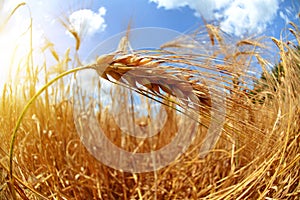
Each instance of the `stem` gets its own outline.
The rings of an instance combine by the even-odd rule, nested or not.
[[[9,173],[10,181],[14,180],[13,179],[13,157],[16,135],[17,132],[24,117],[30,106],[37,98],[40,94],[44,91],[52,84],[58,80],[69,74],[74,73],[81,70],[89,69],[93,69],[93,66],[89,65],[86,66],[80,67],[79,67],[72,69],[62,73],[47,83],[40,89],[36,92],[34,96],[29,100],[23,109],[21,113],[18,118],[17,122],[13,131],[10,144],[9,159]]]

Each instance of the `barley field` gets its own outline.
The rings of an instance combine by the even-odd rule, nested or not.
[[[31,66],[32,51],[27,54],[25,65],[21,65],[15,76],[15,80],[8,81],[3,87],[0,102],[0,199],[299,199],[300,193],[300,55],[300,29],[291,22],[288,29],[293,40],[287,41],[269,37],[253,38],[237,40],[223,33],[218,27],[208,24],[192,32],[186,37],[180,37],[161,45],[159,49],[131,49],[129,37],[131,32],[130,26],[113,53],[96,57],[92,63],[87,65],[80,64],[79,58],[68,53],[61,55],[49,46],[44,49],[58,61],[55,66]],[[178,145],[152,159],[141,158],[137,164],[122,160],[126,154],[115,152],[99,142],[105,139],[134,156],[149,152],[158,152],[175,141]],[[85,72],[93,77],[84,88],[82,81],[87,80]],[[270,69],[276,56],[279,58],[276,70]],[[118,163],[111,166],[98,160],[105,155],[108,163]],[[190,145],[179,148],[180,143],[186,141],[192,141]],[[76,46],[80,46],[81,39],[74,33]],[[92,122],[98,125],[104,135],[99,135],[99,129],[93,129]],[[128,135],[121,127],[125,127],[137,135]],[[72,69],[67,68],[69,60],[76,61]],[[172,158],[177,147],[183,152]],[[196,43],[193,41],[206,41],[205,45]],[[140,113],[139,102],[143,108],[145,113]],[[167,164],[163,164],[164,159],[171,158]],[[156,134],[152,134],[151,130],[158,130]],[[109,104],[102,99],[109,98]]]

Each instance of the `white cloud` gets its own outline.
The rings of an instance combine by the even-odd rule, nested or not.
[[[246,33],[261,33],[266,29],[267,25],[272,23],[272,20],[276,17],[279,6],[279,0],[248,0],[250,1],[242,0],[209,0],[211,1],[203,0],[182,0],[184,1],[176,0],[149,0],[150,2],[154,2],[158,4],[158,7],[163,7],[166,9],[175,9],[180,7],[187,6],[194,10],[197,17],[201,15],[208,20],[217,20],[220,24],[221,29],[225,31],[236,35],[241,36]]]
[[[223,30],[232,33],[236,35],[241,35],[247,32],[251,34],[252,33],[259,33],[263,32],[266,28],[268,24],[270,24],[276,15],[279,7],[279,3],[278,0],[252,0],[250,1],[236,0],[231,3],[229,7],[223,12],[224,18],[220,25]]]
[[[79,33],[84,35],[91,36],[98,32],[104,31],[107,25],[104,18],[106,11],[105,7],[100,7],[97,12],[95,12],[89,9],[81,9],[72,13],[69,17],[70,24],[70,28]]]
[[[174,9],[187,6],[194,10],[195,10],[195,15],[198,16],[201,14],[202,15],[209,19],[211,19],[213,16],[213,11],[216,7],[216,2],[213,0],[150,0],[148,1],[156,3],[158,4],[158,8],[162,7],[166,9]],[[227,0],[221,0],[222,2],[225,1],[229,1]]]

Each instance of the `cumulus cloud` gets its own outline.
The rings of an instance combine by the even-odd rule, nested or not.
[[[223,12],[224,16],[224,20],[220,24],[223,30],[237,35],[241,35],[247,32],[250,33],[262,33],[266,29],[267,25],[272,23],[273,19],[276,17],[277,11],[279,7],[279,3],[278,0],[252,0],[250,1],[236,0],[231,3],[227,9]]]
[[[71,29],[83,35],[91,36],[98,32],[104,31],[107,26],[104,17],[106,13],[106,11],[105,7],[100,7],[97,12],[95,12],[89,9],[81,9],[74,12],[69,16],[70,28]]]
[[[150,0],[148,1],[156,3],[158,4],[158,8],[160,8],[162,7],[166,9],[176,9],[178,8],[187,6],[194,10],[195,10],[195,15],[199,16],[199,14],[201,14],[207,18],[210,19],[212,19],[213,15],[213,11],[216,7],[216,2],[214,2],[218,0],[175,0]],[[230,1],[228,0],[219,0],[222,1]]]
[[[195,11],[196,16],[202,16],[208,20],[217,20],[220,24],[221,29],[225,31],[236,35],[241,36],[246,33],[261,33],[266,29],[267,25],[272,23],[272,20],[276,17],[279,6],[279,0],[252,0],[248,1],[242,0],[209,0],[211,1],[203,0],[182,0],[184,1],[176,0],[149,0],[150,2],[154,2],[158,4],[158,7],[162,7],[166,9],[175,9],[181,7],[187,6]]]

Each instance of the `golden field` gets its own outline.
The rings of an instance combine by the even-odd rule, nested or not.
[[[163,168],[143,173],[126,172],[114,169],[103,164],[92,155],[82,143],[75,122],[72,95],[84,96],[79,91],[75,92],[69,80],[86,70],[100,71],[98,67],[108,60],[102,57],[93,65],[77,68],[79,62],[68,72],[69,61],[75,61],[79,58],[70,54],[59,55],[50,45],[43,50],[56,59],[56,66],[36,66],[31,63],[31,51],[20,65],[14,81],[7,82],[3,88],[0,101],[0,134],[1,138],[0,153],[0,199],[171,199],[297,199],[300,195],[300,79],[300,53],[299,49],[300,33],[296,25],[290,24],[290,34],[294,37],[293,41],[285,41],[267,37],[239,40],[234,40],[215,27],[209,24],[190,35],[194,39],[208,41],[201,54],[191,53],[166,55],[164,51],[155,52],[155,58],[143,51],[137,59],[127,52],[114,57],[105,57],[110,59],[104,72],[100,73],[101,78],[119,83],[125,72],[132,75],[126,78],[136,78],[123,83],[127,88],[121,87],[115,88],[110,97],[112,104],[117,103],[132,93],[142,96],[146,102],[149,96],[157,97],[166,114],[167,123],[156,136],[147,138],[135,138],[124,134],[116,122],[112,113],[101,104],[101,100],[97,102],[99,109],[95,115],[103,131],[113,144],[133,153],[155,151],[170,143],[178,131],[177,125],[182,122],[177,118],[183,114],[176,108],[182,104],[172,100],[172,92],[158,84],[145,84],[145,80],[136,77],[149,77],[159,72],[160,80],[176,80],[176,86],[180,85],[182,80],[190,84],[191,90],[199,99],[199,108],[192,110],[199,115],[198,129],[192,143],[186,151]],[[203,141],[208,131],[209,125],[213,120],[210,112],[212,108],[210,93],[206,90],[209,85],[223,86],[225,91],[226,114],[220,135],[215,145],[210,143],[205,156],[199,156],[199,149],[203,148]],[[196,71],[182,69],[175,64],[182,64],[225,74],[223,78],[204,70],[203,81],[193,82],[197,76]],[[276,76],[267,66],[275,62],[270,55],[278,56],[283,73]],[[186,50],[186,40],[176,40],[162,47]],[[141,117],[134,120],[138,127],[146,127],[150,122],[145,118]],[[121,106],[128,112],[125,116],[135,113],[127,110],[135,106],[125,101]],[[97,135],[89,135],[90,139],[97,144]],[[132,82],[146,86],[145,90],[140,89]],[[46,84],[43,88],[40,83],[41,76]],[[76,38],[77,46],[80,47],[80,38]],[[100,90],[101,84],[92,86]],[[180,91],[184,93],[184,87],[178,87]],[[201,62],[193,57],[202,57]],[[259,77],[263,71],[264,79]],[[186,75],[182,77],[178,73]],[[152,71],[148,73],[150,67]]]

